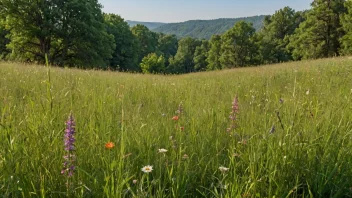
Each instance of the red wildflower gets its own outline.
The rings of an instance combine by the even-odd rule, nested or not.
[[[115,145],[113,144],[115,143],[109,142],[105,144],[105,147],[106,149],[110,149],[114,148]]]

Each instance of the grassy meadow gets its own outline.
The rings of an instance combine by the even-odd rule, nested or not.
[[[173,76],[131,74],[100,71],[87,71],[1,62],[0,70],[0,197],[230,197],[352,197],[352,58],[340,58],[298,62],[284,64]],[[76,123],[75,146],[76,166],[73,178],[60,174],[63,167],[65,123],[71,112]],[[229,118],[233,100],[237,94],[239,111],[234,124]],[[150,173],[144,173],[141,169],[149,164],[154,168]],[[111,141],[115,146],[109,150],[104,146]],[[233,123],[236,128],[227,130]],[[158,149],[167,149],[163,154]]]

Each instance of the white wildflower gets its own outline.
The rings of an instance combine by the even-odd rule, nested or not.
[[[152,172],[153,169],[152,166],[148,165],[146,166],[145,166],[141,169],[144,173],[148,173]]]
[[[162,153],[166,153],[168,150],[162,148],[157,150],[159,151],[157,152]]]
[[[223,173],[224,173],[228,171],[229,169],[229,168],[221,166],[220,165],[219,170]]]

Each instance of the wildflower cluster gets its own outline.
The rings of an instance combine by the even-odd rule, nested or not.
[[[184,126],[180,126],[179,124],[179,120],[183,112],[183,107],[182,103],[180,103],[177,110],[175,112],[176,115],[172,117],[172,120],[176,122],[175,127],[176,131],[180,131],[178,130],[184,131],[185,127]],[[169,137],[171,138],[169,138],[173,145],[172,147],[175,149],[177,147],[176,140],[174,138],[176,137],[176,133],[174,133]]]
[[[63,168],[61,172],[61,174],[67,174],[68,177],[72,177],[74,173],[75,167],[76,156],[74,155],[75,147],[74,142],[75,144],[75,136],[74,138],[75,130],[75,123],[72,114],[71,114],[68,119],[66,123],[66,127],[65,131],[64,140],[65,149],[66,153],[64,157],[65,162],[63,164]]]
[[[181,102],[178,107],[178,108],[175,113],[177,115],[173,116],[172,120],[177,121],[180,119],[181,115],[183,112],[183,107]]]

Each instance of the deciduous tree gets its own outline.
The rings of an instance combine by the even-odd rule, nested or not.
[[[139,24],[135,25],[137,26],[132,27],[132,32],[136,37],[138,41],[138,44],[136,49],[138,52],[138,58],[139,62],[146,56],[151,53],[153,53],[157,51],[158,41],[158,34],[150,31],[146,26]]]
[[[6,30],[5,29],[1,23],[1,20],[0,22],[0,59],[2,59],[6,58],[6,57],[10,52],[6,46],[9,42],[8,35],[8,31]]]
[[[249,65],[253,63],[257,52],[255,44],[253,37],[255,33],[255,29],[252,26],[252,24],[242,21],[237,23],[234,27],[225,33],[222,37],[221,53],[220,62],[223,68],[241,67]]]
[[[142,61],[140,65],[141,68],[143,73],[163,73],[165,70],[165,60],[163,56],[159,56],[155,53],[152,53],[142,59]]]
[[[114,36],[115,44],[115,49],[112,55],[112,57],[109,61],[109,66],[114,69],[121,71],[139,71],[138,62],[138,54],[136,49],[137,45],[137,40],[134,35],[133,35],[127,22],[122,18],[118,15],[112,14],[104,14],[105,22],[107,28],[107,32]]]
[[[95,0],[39,0],[35,1],[21,0],[0,0],[0,17],[6,18],[6,29],[10,31],[11,39],[9,46],[12,50],[12,57],[21,60],[34,61],[40,63],[44,63],[46,54],[48,56],[50,63],[60,65],[72,65],[86,67],[105,66],[107,59],[111,57],[113,46],[113,37],[106,33],[101,10],[101,5]]]
[[[167,61],[170,57],[175,56],[176,52],[177,54],[178,44],[178,40],[176,36],[174,35],[169,35],[161,33],[159,34],[158,45],[158,52],[162,54],[165,58]]]
[[[169,73],[186,73],[193,72],[194,70],[194,61],[193,61],[196,48],[196,47],[201,45],[201,42],[192,38],[188,37],[180,40],[178,45],[178,49],[176,55],[169,60],[170,64],[167,69]]]
[[[289,7],[286,7],[277,11],[276,11],[274,15],[266,17],[264,21],[264,26],[262,30],[258,33],[260,49],[260,54],[262,58],[262,63],[278,63],[287,61],[292,60],[292,54],[287,48],[289,41],[289,36],[292,35],[303,19],[301,12],[296,12]]]
[[[302,59],[311,59],[336,56],[340,55],[339,51],[340,45],[339,39],[344,35],[344,31],[341,27],[340,16],[345,13],[345,9],[344,4],[345,0],[314,0],[312,4],[312,9],[307,13],[307,17],[305,21],[301,23],[298,29],[296,29],[295,33],[290,39],[290,43],[288,47],[292,50],[293,56],[295,60]]]
[[[343,28],[343,29],[346,33],[347,34],[343,36],[340,41],[341,41],[342,46],[341,48],[341,52],[344,54],[352,54],[352,1],[346,1],[345,4],[345,6],[347,10],[346,14],[345,14],[341,17],[341,21]]]
[[[194,64],[194,70],[197,71],[205,71],[208,64],[207,60],[209,48],[209,41],[203,39],[201,45],[196,47],[194,55],[194,60],[193,58]]]
[[[221,36],[219,35],[213,35],[210,41],[210,48],[208,54],[208,56],[206,60],[208,63],[206,70],[215,70],[222,69],[221,62],[220,64],[221,48]]]

